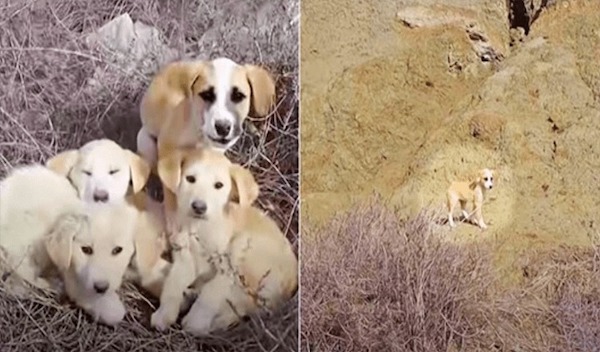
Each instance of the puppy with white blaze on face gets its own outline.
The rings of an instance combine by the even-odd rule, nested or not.
[[[142,125],[137,138],[138,151],[153,168],[160,158],[175,149],[201,146],[214,148],[223,152],[233,146],[241,135],[244,121],[252,110],[259,117],[266,116],[274,104],[275,94],[275,83],[270,73],[261,67],[249,64],[241,65],[227,58],[218,58],[210,61],[194,60],[173,62],[161,69],[153,79],[141,102],[140,111]]]
[[[447,191],[448,222],[451,227],[455,227],[453,216],[454,210],[457,204],[460,203],[464,219],[468,220],[474,211],[475,215],[475,221],[482,230],[488,229],[483,219],[482,212],[483,202],[487,192],[493,188],[494,182],[494,171],[486,168],[479,171],[477,177],[473,180],[469,182],[461,181],[452,182]],[[467,202],[472,202],[474,207],[473,212],[469,213],[467,210]]]
[[[92,203],[105,203],[110,204],[124,201],[131,182],[133,193],[139,192],[145,185],[150,173],[150,167],[141,157],[131,151],[122,148],[116,143],[107,139],[90,141],[77,150],[68,150],[58,154],[47,161],[46,166],[52,170],[68,178],[77,191],[80,199]]]

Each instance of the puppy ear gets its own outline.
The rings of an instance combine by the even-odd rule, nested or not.
[[[230,172],[232,180],[232,192],[231,196],[232,200],[237,201],[242,206],[250,206],[258,198],[259,192],[259,186],[256,182],[251,172],[247,169],[237,164],[233,164],[230,169]]]
[[[79,150],[67,150],[56,155],[48,160],[45,165],[48,168],[55,172],[64,176],[67,176],[77,161],[79,154]]]
[[[196,62],[190,65],[189,70],[186,72],[186,76],[185,80],[187,85],[185,88],[189,96],[200,93],[201,89],[205,85],[207,77],[206,63],[202,61],[200,62]]]
[[[73,250],[73,244],[74,238],[78,233],[82,231],[89,221],[88,217],[82,214],[74,214],[70,213],[61,215],[55,222],[50,230],[46,235],[44,239],[45,248],[49,256],[52,261],[60,271],[65,271],[70,267]]]
[[[175,151],[163,158],[158,161],[157,168],[158,174],[160,179],[165,187],[167,187],[170,191],[175,192],[181,181],[181,169],[183,161],[183,153],[180,151]]]
[[[150,167],[146,161],[141,157],[137,154],[129,150],[126,150],[127,155],[129,160],[130,171],[130,175],[133,187],[133,192],[138,193],[146,184],[150,174]]]
[[[245,65],[246,72],[248,81],[251,87],[252,103],[252,107],[256,115],[260,117],[266,116],[268,114],[274,103],[275,97],[275,83],[270,73],[261,67],[254,65]]]

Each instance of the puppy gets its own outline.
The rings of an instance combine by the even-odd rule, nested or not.
[[[62,152],[47,161],[46,166],[57,173],[66,177],[76,189],[80,198],[87,202],[113,203],[124,201],[131,181],[133,193],[137,193],[146,185],[150,172],[150,167],[140,156],[128,150],[122,148],[116,143],[107,139],[102,139],[89,142],[77,150],[70,150]]]
[[[494,182],[492,170],[486,168],[479,171],[477,178],[470,182],[462,182],[458,181],[452,182],[447,191],[448,222],[451,227],[456,227],[453,218],[453,213],[456,206],[460,201],[462,212],[465,219],[469,219],[471,214],[467,211],[466,205],[469,201],[473,202],[476,223],[483,230],[488,229],[483,219],[482,212],[482,205],[487,191],[492,189]]]
[[[61,176],[41,165],[29,165],[15,168],[0,182],[0,244],[6,253],[6,260],[12,271],[4,274],[15,274],[23,279],[40,288],[51,288],[51,278],[58,274],[52,271],[52,264],[44,246],[40,239],[46,234],[54,222],[61,214],[77,212],[81,209],[81,204],[76,191],[65,177]]]
[[[159,159],[174,149],[181,147],[209,146],[223,151],[235,144],[242,132],[242,124],[252,108],[257,116],[267,115],[275,100],[275,83],[270,74],[264,69],[254,65],[240,65],[227,58],[219,58],[211,61],[181,61],[172,63],[164,67],[154,78],[142,99],[140,110],[142,125],[137,137],[138,151],[149,163],[154,168]]]
[[[180,248],[173,253],[174,263],[164,283],[159,309],[152,315],[151,324],[158,329],[165,329],[176,321],[183,301],[183,294],[188,286],[199,294],[182,322],[184,330],[197,335],[205,335],[213,331],[226,328],[239,321],[240,317],[253,313],[262,307],[274,308],[290,297],[297,288],[297,261],[290,244],[274,221],[252,206],[259,193],[259,188],[250,172],[239,165],[231,163],[222,153],[212,150],[197,150],[176,153],[158,163],[158,171],[162,181],[177,195],[177,221],[181,228],[176,240]]]
[[[108,207],[92,205],[82,212],[74,213],[65,213],[58,218],[44,239],[44,243],[49,256],[64,280],[65,290],[70,299],[95,319],[108,325],[118,324],[125,316],[126,310],[116,291],[121,285],[123,277],[134,253],[134,238],[136,226],[136,209],[123,204],[113,207]]]
[[[134,237],[137,221],[137,210],[124,202],[108,207],[82,201],[66,178],[40,165],[31,165],[15,169],[0,185],[0,244],[7,253],[9,265],[14,272],[26,280],[43,288],[52,287],[48,274],[57,274],[62,280],[66,293],[76,304],[101,322],[112,325],[121,321],[126,311],[116,293],[134,252]]]

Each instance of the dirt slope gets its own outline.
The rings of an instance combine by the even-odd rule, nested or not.
[[[520,251],[562,244],[587,244],[589,235],[597,235],[600,230],[600,106],[600,14],[591,1],[563,2],[541,14],[522,43],[509,47],[509,28],[507,8],[492,1],[451,1],[440,7],[434,0],[416,7],[407,2],[382,1],[375,5],[359,2],[334,1],[325,6],[314,0],[307,0],[302,3],[302,211],[304,219],[311,223],[320,223],[375,191],[382,194],[407,217],[423,206],[440,206],[449,180],[467,177],[479,168],[492,167],[498,171],[497,185],[484,208],[484,215],[491,228],[483,233],[471,225],[460,226],[453,234],[460,240],[497,238],[501,244],[498,257],[508,264],[517,258]]]

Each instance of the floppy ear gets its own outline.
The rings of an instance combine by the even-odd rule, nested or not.
[[[141,157],[137,154],[129,150],[126,150],[127,155],[129,160],[130,170],[130,175],[133,187],[133,192],[138,193],[145,185],[149,177],[150,173],[150,167],[146,161]]]
[[[71,213],[61,215],[55,222],[50,230],[45,237],[44,242],[47,253],[52,261],[60,271],[65,271],[70,267],[73,250],[73,241],[76,234],[83,230],[83,227],[87,225],[88,221],[87,215],[79,214],[72,214]]]
[[[55,172],[60,174],[66,177],[77,161],[79,154],[79,150],[68,150],[58,154],[46,161],[46,167],[47,167]]]
[[[183,161],[183,153],[179,151],[175,151],[163,158],[158,161],[157,168],[158,174],[161,181],[170,191],[175,192],[181,181],[181,169]]]
[[[245,65],[246,72],[248,81],[251,87],[251,97],[252,107],[256,115],[261,117],[267,115],[274,103],[275,97],[275,83],[270,73],[261,67],[254,65]]]
[[[202,61],[190,64],[189,70],[187,71],[185,80],[187,85],[185,88],[189,95],[198,94],[203,86],[206,82],[206,63]]]
[[[232,180],[232,199],[237,201],[241,206],[249,206],[258,198],[259,192],[259,186],[256,182],[251,172],[247,169],[234,163],[230,168],[230,172]]]

